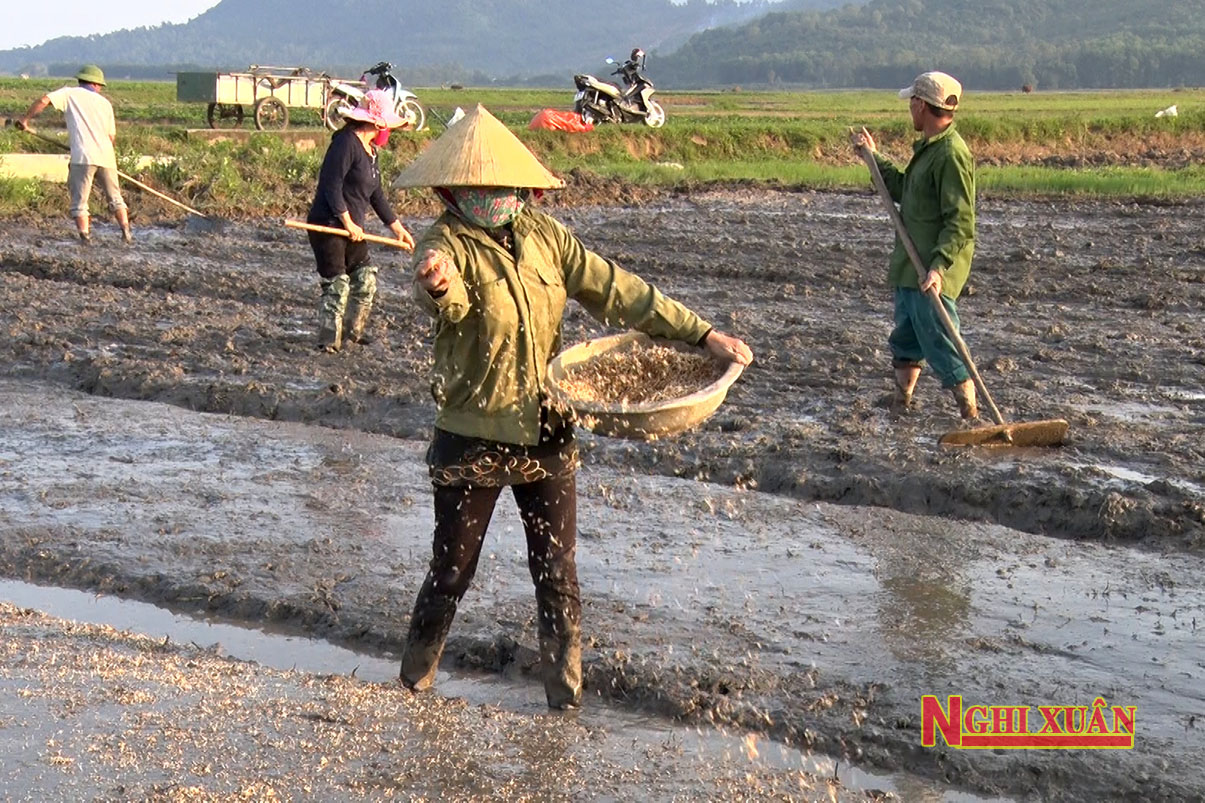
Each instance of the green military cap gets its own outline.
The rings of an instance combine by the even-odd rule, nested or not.
[[[75,76],[76,80],[103,86],[106,84],[103,72],[97,65],[91,64],[82,66]]]

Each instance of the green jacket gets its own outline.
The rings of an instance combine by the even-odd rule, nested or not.
[[[914,154],[905,171],[901,173],[889,160],[876,153],[875,157],[890,193],[899,206],[902,219],[928,269],[936,269],[943,275],[942,294],[957,300],[969,276],[975,241],[975,184],[973,156],[952,123],[946,130],[930,139],[922,139],[913,144]],[[890,261],[889,282],[896,287],[919,287],[916,272],[903,245],[897,236]]]
[[[549,360],[561,349],[561,322],[567,298],[575,298],[596,319],[616,327],[633,328],[653,336],[698,343],[711,328],[700,317],[638,277],[586,249],[570,230],[549,216],[525,206],[513,225],[518,260],[480,229],[466,224],[450,212],[442,215],[421,237],[415,249],[415,266],[429,248],[448,254],[460,271],[444,294],[435,299],[415,281],[413,293],[421,307],[436,318],[432,391],[438,407],[436,426],[456,434],[530,446],[538,442],[541,404]]]

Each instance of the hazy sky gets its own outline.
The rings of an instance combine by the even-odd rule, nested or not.
[[[60,36],[83,36],[169,22],[173,23],[184,22],[218,4],[219,0],[3,0],[4,23],[0,28],[0,50],[29,45],[35,45]]]
[[[168,22],[173,23],[185,22],[218,4],[219,0],[0,0],[4,7],[4,24],[0,28],[0,50],[38,44],[62,36],[83,36]],[[686,0],[671,0],[680,4]]]

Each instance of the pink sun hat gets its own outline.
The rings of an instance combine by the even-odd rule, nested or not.
[[[396,128],[406,123],[405,119],[396,113],[391,98],[384,90],[375,89],[368,92],[363,96],[355,107],[344,106],[340,107],[340,114],[343,118],[372,123],[380,128]]]

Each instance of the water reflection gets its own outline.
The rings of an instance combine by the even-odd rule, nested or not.
[[[661,783],[678,790],[674,799],[697,798],[701,785],[748,773],[748,778],[775,771],[808,774],[822,780],[836,776],[844,790],[857,797],[862,790],[908,791],[901,799],[955,802],[987,800],[902,773],[878,775],[824,755],[800,750],[742,732],[689,727],[662,718],[614,709],[593,696],[586,707],[571,716],[582,728],[546,728],[540,736],[518,746],[512,758],[535,770],[534,777],[555,778],[562,768],[575,761],[585,742],[634,764],[663,761]],[[365,654],[313,639],[274,634],[240,623],[214,618],[198,619],[147,604],[71,590],[0,579],[0,600],[37,609],[59,617],[129,629],[174,643],[204,645],[236,659],[254,661],[277,669],[353,676],[363,682],[396,683],[397,657]],[[441,671],[437,685],[442,695],[481,707],[481,716],[488,720],[509,711],[540,717],[558,718],[564,715],[547,711],[542,685],[504,675]],[[449,760],[429,770],[448,789],[470,790],[494,771],[476,758],[449,750]],[[437,721],[413,732],[412,738],[428,740],[442,749],[455,743],[455,734]],[[8,744],[0,742],[0,777],[8,769],[2,755]],[[489,760],[496,763],[508,752],[502,749]]]
[[[931,667],[949,661],[951,642],[965,638],[970,629],[971,604],[969,583],[963,568],[965,564],[948,553],[942,553],[942,540],[929,538],[922,544],[919,539],[907,539],[913,543],[896,543],[879,555],[876,568],[882,591],[877,600],[879,626],[889,650],[899,661],[918,662]]]

